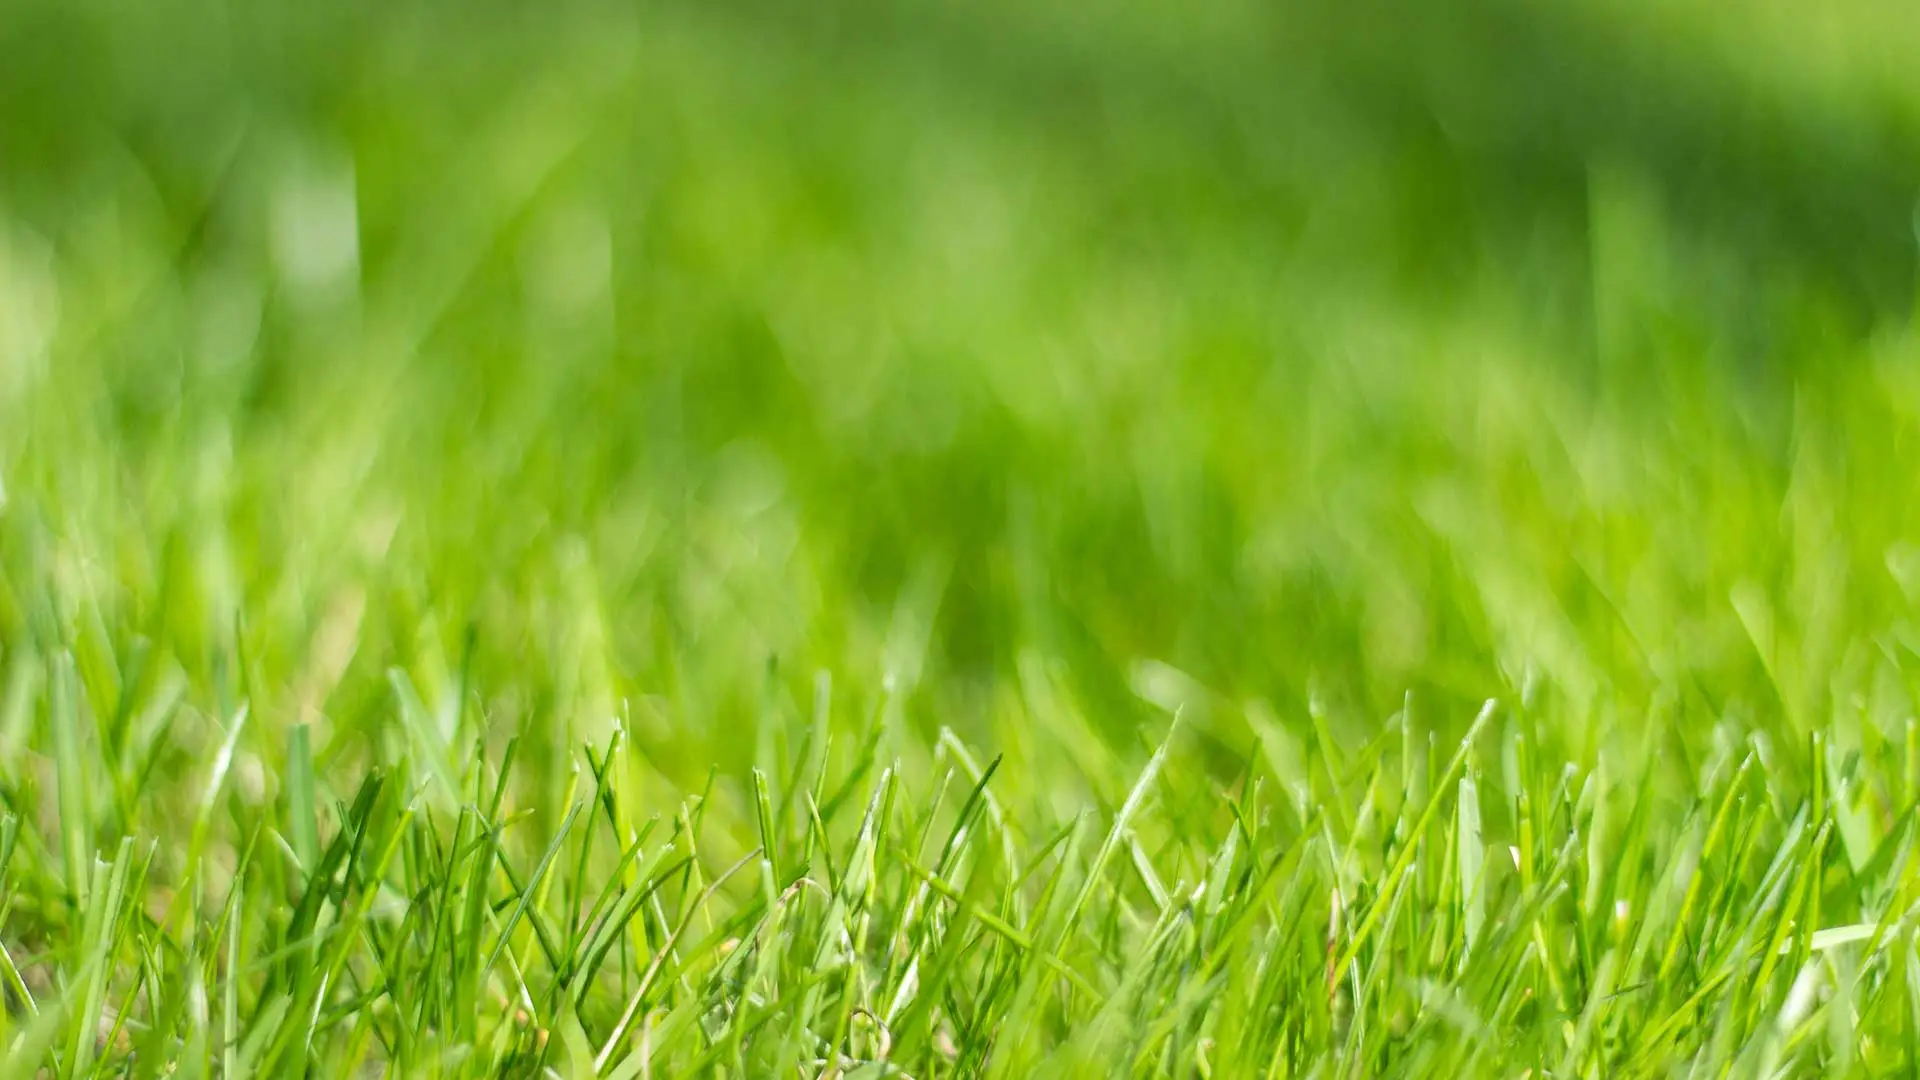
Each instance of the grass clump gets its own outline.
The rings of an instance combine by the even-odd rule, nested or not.
[[[1366,14],[1232,3],[1176,20],[1142,5],[686,4],[232,10],[191,0],[132,7],[24,1],[0,15],[0,922],[0,1076],[1312,1076],[1910,1076],[1919,1061],[1920,796],[1920,407],[1912,201],[1920,100],[1896,77],[1911,33],[1868,5],[1840,3],[1816,35],[1760,12],[1734,26],[1696,3],[1468,3],[1382,31]]]

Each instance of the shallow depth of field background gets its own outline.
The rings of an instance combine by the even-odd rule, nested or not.
[[[24,820],[4,940],[21,957],[58,957],[75,930],[63,843],[160,840],[145,885],[158,897],[198,859],[214,907],[251,826],[285,815],[288,733],[307,725],[323,842],[370,769],[452,776],[520,732],[507,851],[531,865],[584,785],[578,750],[621,733],[633,813],[667,812],[705,791],[702,860],[723,867],[759,843],[751,769],[770,775],[783,808],[809,753],[835,776],[878,760],[926,797],[941,730],[1002,766],[993,783],[1012,830],[1036,848],[1077,815],[1110,816],[1178,712],[1161,817],[1140,831],[1169,885],[1206,874],[1176,849],[1253,761],[1285,834],[1321,802],[1384,870],[1387,840],[1364,830],[1416,796],[1321,764],[1378,760],[1397,785],[1405,709],[1444,762],[1485,698],[1501,703],[1475,754],[1487,847],[1503,861],[1528,773],[1602,776],[1654,879],[1712,764],[1755,747],[1768,774],[1751,843],[1776,843],[1810,792],[1836,805],[1829,859],[1868,868],[1911,797],[1907,734],[1920,682],[1920,338],[1913,329],[1920,180],[1920,28],[1894,4],[1516,3],[1143,3],[139,4],[15,2],[0,14],[0,801]],[[85,798],[60,801],[50,731],[66,656],[80,692]],[[207,770],[241,701],[250,711],[202,850],[189,852]]]

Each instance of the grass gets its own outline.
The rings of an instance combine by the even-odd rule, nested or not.
[[[1032,1076],[1897,1076],[1920,1070],[1920,503],[1920,372],[1913,192],[1920,142],[1907,21],[1867,0],[1734,20],[1694,2],[1469,0],[1439,14],[1224,3],[1175,19],[1147,5],[889,3],[243,7],[17,2],[0,17],[0,1076]]]

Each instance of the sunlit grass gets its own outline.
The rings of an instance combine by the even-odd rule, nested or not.
[[[0,1075],[815,1076],[1907,1076],[1920,1060],[1915,806],[1920,804],[1920,341],[1911,330],[1916,99],[1888,71],[1901,31],[1868,4],[1842,6],[1801,37],[1777,14],[1740,26],[1687,4],[1524,6],[1480,0],[1385,31],[1363,16],[1232,4],[1178,21],[1143,6],[647,5],[640,9],[243,11],[178,3],[127,11],[29,3],[0,18]]]

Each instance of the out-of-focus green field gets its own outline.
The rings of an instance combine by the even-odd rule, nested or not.
[[[0,8],[0,805],[0,1076],[1316,1076],[1897,1076],[1919,1070],[1920,335],[1916,335],[1920,28],[1898,4],[1461,3],[768,3],[276,5],[16,0]]]

